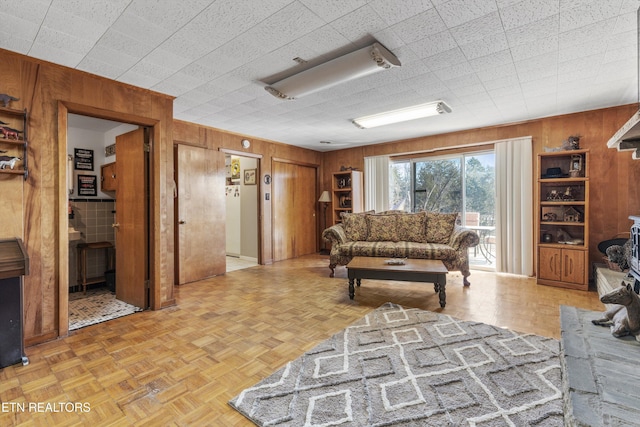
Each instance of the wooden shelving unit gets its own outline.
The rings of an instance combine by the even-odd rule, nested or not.
[[[573,150],[569,151],[539,153],[538,158],[538,166],[536,224],[536,243],[538,256],[537,275],[537,283],[547,285],[583,290],[588,290],[589,273],[589,240],[589,150]]]
[[[341,216],[342,213],[352,213],[362,212],[364,208],[363,187],[363,173],[360,171],[343,171],[341,172],[336,172],[332,174],[332,217],[331,224],[334,225],[342,221]]]
[[[19,157],[21,159],[13,169],[7,167],[0,169],[0,173],[7,174],[22,175],[26,181],[28,174],[27,151],[28,142],[27,133],[27,110],[18,110],[4,107],[0,107],[0,120],[7,124],[0,124],[0,127],[4,127],[17,130],[17,137],[12,139],[5,134],[4,138],[0,137],[0,150],[5,151],[0,154],[0,156]]]

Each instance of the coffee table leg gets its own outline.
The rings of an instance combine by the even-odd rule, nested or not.
[[[356,280],[356,284],[359,288],[361,285],[361,280],[362,279],[358,278]]]
[[[349,296],[352,301],[354,298],[355,293],[354,284],[354,280],[353,278],[349,278]],[[360,280],[359,278],[358,281]]]
[[[443,309],[445,307],[446,303],[446,299],[445,284],[438,284],[439,290],[439,299],[440,305]]]
[[[436,283],[434,283],[434,292],[437,293],[439,292],[439,285],[436,281]]]

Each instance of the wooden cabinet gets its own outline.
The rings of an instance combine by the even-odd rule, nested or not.
[[[363,212],[364,208],[363,187],[363,173],[360,171],[341,171],[332,174],[332,226],[341,222],[341,216],[342,212],[351,213]]]
[[[17,110],[0,106],[0,120],[5,124],[0,124],[0,173],[9,174],[22,175],[26,181],[28,176],[27,155],[27,147],[28,143],[27,134],[27,110]]]
[[[557,152],[545,152],[538,155],[538,174],[536,198],[536,242],[538,258],[537,275],[537,283],[542,284],[584,290],[588,290],[589,202],[589,150],[572,150]]]
[[[105,164],[101,166],[101,191],[116,191],[116,162]]]

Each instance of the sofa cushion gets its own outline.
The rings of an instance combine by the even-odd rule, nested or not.
[[[397,240],[400,241],[419,242],[423,243],[426,242],[426,212],[419,212],[417,213],[409,213],[397,215],[396,223],[397,229]]]
[[[339,250],[341,255],[352,257],[357,256],[382,257],[389,257],[391,258],[396,257],[396,251],[397,245],[393,242],[385,241],[375,242],[360,241],[356,242],[350,242],[340,245]]]
[[[366,240],[371,242],[384,241],[398,241],[397,226],[397,215],[383,215],[378,214],[374,215],[367,215],[366,217],[368,228],[368,235]]]
[[[448,213],[426,212],[427,219],[426,224],[426,241],[432,243],[448,244],[451,238],[458,215],[458,213]]]
[[[366,218],[366,215],[374,211],[368,211],[370,212],[356,213],[342,213],[342,222],[345,232],[348,241],[367,241],[368,229]]]
[[[396,257],[402,258],[421,259],[446,260],[455,259],[457,255],[457,251],[450,246],[442,244],[432,243],[421,243],[405,241],[396,243]]]

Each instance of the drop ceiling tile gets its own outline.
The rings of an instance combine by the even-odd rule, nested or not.
[[[42,23],[45,17],[52,0],[24,0],[22,1],[4,1],[2,4],[2,14],[6,14],[8,16],[13,17],[39,25]],[[1,21],[7,23],[12,22],[11,18],[9,21]],[[5,24],[2,26],[6,28],[9,26]]]
[[[2,40],[2,48],[8,50],[26,55],[28,55],[30,50],[32,46],[32,37],[24,38],[19,37],[14,34],[5,32],[0,29],[0,40]]]
[[[52,11],[57,10],[83,18],[83,19],[104,25],[111,25],[124,11],[129,5],[137,3],[130,0],[112,0],[101,2],[89,2],[85,0],[66,0],[62,1],[52,1],[47,15],[51,14]]]
[[[458,46],[455,40],[448,30],[430,35],[425,38],[408,44],[408,48],[412,50],[420,58],[424,58],[438,54],[448,50],[456,48]]]
[[[494,12],[463,24],[456,27],[450,28],[451,33],[455,40],[461,45],[467,44],[484,38],[496,33],[504,32],[498,12]]]
[[[514,61],[518,61],[533,57],[539,56],[544,54],[548,54],[559,51],[559,42],[558,37],[554,35],[534,41],[516,45],[517,46],[512,46],[510,50]]]
[[[460,48],[468,60],[470,60],[506,50],[509,46],[506,37],[504,33],[495,33],[487,36],[482,39],[474,41],[468,44],[460,45]]]
[[[35,40],[34,45],[47,46],[79,55],[80,59],[93,47],[93,41],[89,39],[82,39],[70,34],[58,31],[49,27],[42,27],[39,32],[37,37]],[[72,65],[74,66],[78,63]]]
[[[108,62],[111,66],[109,69],[110,71],[108,75],[111,79],[117,77],[133,66],[139,60],[139,56],[134,56],[123,50],[113,49],[99,44],[94,47],[83,59],[79,66],[81,66],[83,70],[90,72],[94,72],[91,64],[105,63],[104,58],[108,58]],[[113,75],[111,75],[117,71],[117,75],[113,76]]]
[[[154,46],[141,40],[133,38],[129,35],[120,32],[110,28],[95,45],[94,50],[98,48],[120,52],[122,52],[133,57],[138,58],[143,57],[153,50]]]
[[[561,1],[560,14],[561,23],[569,28],[575,28],[582,27],[613,18],[618,14],[623,3],[623,0],[593,1],[583,1],[577,2],[573,1]]]
[[[452,66],[434,71],[433,74],[439,78],[446,86],[464,86],[472,84],[479,84],[480,82],[477,76],[468,63],[460,63]]]
[[[559,15],[556,14],[549,17],[521,27],[507,30],[506,35],[510,45],[515,46],[528,43],[534,43],[539,40],[551,37],[557,37],[559,26]]]
[[[298,1],[326,22],[330,22],[335,20],[342,16],[362,7],[367,4],[367,0],[300,0]]]
[[[90,55],[84,57],[77,67],[77,69],[90,73],[106,77],[115,80],[127,70],[134,62],[127,66],[123,66],[115,61],[113,57],[107,62],[103,61],[104,56],[88,56]]]
[[[33,40],[37,34],[42,22],[30,19],[26,19],[19,16],[11,15],[0,9],[0,22],[11,23],[10,25],[2,25],[0,31],[3,35],[2,41],[7,40],[5,37],[13,37],[17,39],[23,39],[27,41]]]
[[[503,50],[505,51],[496,52],[492,54],[477,58],[469,60],[469,64],[471,65],[473,69],[477,71],[489,69],[494,69],[500,66],[510,65],[513,64],[513,59],[511,54],[509,50]]]
[[[41,43],[37,41],[32,46],[29,52],[29,55],[39,59],[74,68],[82,59],[84,55],[82,53],[74,52],[61,48],[55,45]]]
[[[131,13],[124,12],[116,21],[111,28],[135,40],[144,40],[145,44],[150,44],[154,45],[159,44],[166,40],[171,34],[171,32],[152,23],[141,19],[137,16]]]
[[[431,35],[439,33],[448,29],[435,9],[430,9],[403,21],[390,27],[406,44],[414,42],[424,39]]]
[[[449,28],[458,26],[482,17],[497,12],[497,8],[495,2],[483,0],[453,0],[440,4],[435,7],[442,19]]]
[[[467,63],[467,59],[459,48],[455,48],[429,57],[424,59],[423,62],[428,66],[430,70],[438,70],[461,64]]]
[[[192,0],[170,1],[165,2],[162,7],[158,7],[158,0],[136,0],[131,2],[127,8],[127,12],[137,16],[139,19],[148,21],[159,27],[165,28],[169,33],[173,33],[188,23],[199,13],[208,7],[213,2],[210,0]]]
[[[530,0],[523,1],[501,9],[500,14],[503,23],[506,30],[510,30],[529,25],[548,18],[559,13],[559,7],[558,0]]]
[[[580,45],[589,40],[598,40],[609,36],[609,30],[615,25],[616,19],[612,18],[608,20],[599,21],[592,24],[577,28],[569,27],[565,26],[566,22],[560,21],[561,28],[568,28],[568,30],[560,32],[559,37],[561,49],[576,45]]]
[[[194,40],[190,38],[183,32],[180,31],[173,34],[160,45],[163,49],[174,53],[194,61],[209,53],[215,48],[210,45],[200,40]]]
[[[147,74],[145,74],[130,70],[127,71],[117,79],[118,81],[129,84],[135,86],[148,89],[159,83],[163,79]]]
[[[482,75],[482,73],[478,73],[479,78],[480,78],[484,87],[488,90],[496,89],[501,87],[518,85],[520,84],[518,76],[514,68],[511,68],[509,74],[502,73],[498,74],[492,74],[488,71],[486,75]]]
[[[403,2],[383,0],[373,0],[368,3],[384,21],[388,25],[393,25],[410,18],[416,14],[420,13],[433,7],[431,0],[403,0]]]
[[[371,7],[367,6],[363,6],[331,22],[330,25],[346,38],[352,42],[359,42],[371,38],[371,34],[377,31],[381,28],[385,27],[385,23]]]

